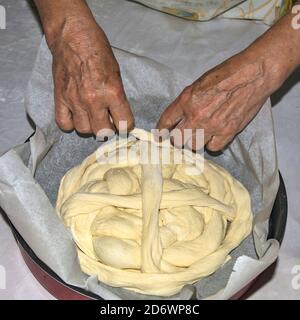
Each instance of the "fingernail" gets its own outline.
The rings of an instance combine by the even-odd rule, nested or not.
[[[107,129],[102,129],[97,132],[96,136],[96,140],[99,141],[106,141],[113,137],[115,134],[115,133],[112,129],[106,128]]]

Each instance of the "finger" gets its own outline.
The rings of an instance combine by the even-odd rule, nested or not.
[[[118,131],[119,132],[127,133],[131,131],[134,127],[134,118],[129,104],[126,98],[124,102],[120,104],[112,103],[109,108],[109,111],[113,120],[114,125]]]
[[[234,135],[229,135],[227,136],[213,136],[206,146],[208,150],[213,151],[220,151],[232,141],[234,137]]]
[[[243,130],[256,116],[257,114],[264,104],[266,100],[267,99],[263,99],[257,104],[253,106],[248,107],[247,112],[247,117],[244,118],[244,119],[239,126],[238,131],[239,132]]]
[[[55,97],[55,118],[58,125],[61,129],[65,131],[69,131],[74,129],[73,119],[72,118],[72,114],[70,110],[64,102],[63,100],[57,97]]]
[[[92,132],[90,124],[90,121],[88,113],[84,110],[80,108],[74,108],[73,112],[72,110],[73,121],[75,128],[77,132],[85,134],[90,133]]]
[[[172,130],[171,135],[171,142],[177,147],[181,148],[186,145],[190,149],[195,150],[199,150],[204,147],[205,144],[210,140],[212,136],[212,132],[204,129],[200,124],[196,126],[188,119],[184,119],[177,125],[175,129]]]
[[[156,127],[158,130],[167,129],[171,130],[172,129],[181,121],[184,119],[183,102],[181,96],[179,96],[176,100],[167,107],[161,115]]]
[[[231,97],[223,104],[221,106],[212,116],[215,119],[220,119],[220,127],[224,126],[230,119],[236,119],[237,122],[241,122],[245,117],[245,112],[247,115],[247,112],[246,107],[253,92],[249,90],[250,91],[246,90],[240,91],[242,90],[238,90],[234,93],[233,93]]]
[[[89,115],[92,129],[93,134],[94,133],[98,140],[103,141],[110,137],[114,135],[115,131],[115,127],[110,119],[109,113],[107,108],[102,107],[97,109],[95,108],[91,110]]]
[[[194,151],[198,151],[204,148],[205,144],[213,137],[210,135],[205,135],[204,132],[205,132],[204,129],[197,129],[193,131],[190,138],[189,138],[185,144],[185,147],[189,148],[189,149]]]

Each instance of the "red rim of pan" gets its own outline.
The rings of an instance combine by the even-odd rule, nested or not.
[[[60,300],[95,300],[104,299],[99,296],[78,287],[73,286],[66,283],[61,279],[46,265],[38,258],[12,224],[4,213],[6,219],[10,225],[13,233],[17,242],[23,258],[26,264],[39,283],[51,294],[56,298]],[[269,228],[268,239],[271,238],[276,239],[281,243],[283,239],[285,230],[287,215],[287,195],[283,179],[279,172],[280,180],[280,184],[269,221]],[[251,281],[243,288],[236,293],[231,299],[232,300],[241,299],[257,280],[257,278]]]

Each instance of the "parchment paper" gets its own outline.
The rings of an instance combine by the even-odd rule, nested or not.
[[[116,298],[143,299],[145,296],[117,288],[112,288],[98,282],[95,277],[88,277],[81,272],[70,233],[65,228],[53,209],[60,179],[68,169],[79,163],[100,145],[92,138],[81,138],[76,133],[64,134],[57,128],[54,118],[53,87],[51,71],[52,57],[43,39],[29,85],[25,106],[29,115],[36,126],[36,133],[28,143],[10,151],[0,158],[0,205],[4,209],[15,226],[39,258],[44,262],[66,282],[85,288],[107,299]],[[239,21],[229,21],[226,28],[216,20],[206,23],[193,23],[150,10],[137,4],[114,0],[89,1],[93,13],[106,32],[114,48],[114,52],[120,65],[126,93],[132,107],[138,127],[149,129],[153,128],[161,112],[179,93],[185,87],[207,70],[248,45],[243,39],[243,33],[247,32],[247,39],[256,38],[266,27],[250,22],[247,27],[240,28]],[[277,257],[279,246],[276,240],[266,240],[267,232],[267,222],[278,187],[278,173],[274,134],[270,105],[269,100],[259,114],[235,140],[223,154],[217,156],[205,155],[224,167],[243,183],[250,192],[255,220],[253,236],[249,236],[232,254],[232,259],[214,274],[194,285],[185,287],[181,293],[171,298],[187,299],[196,294],[198,298],[214,298],[225,299],[230,297],[273,262]],[[227,43],[222,42],[225,32]]]

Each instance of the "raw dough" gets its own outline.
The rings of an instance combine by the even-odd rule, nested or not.
[[[99,280],[111,286],[124,288],[145,294],[168,296],[175,294],[186,284],[194,282],[215,272],[226,260],[230,252],[252,231],[252,215],[249,195],[246,189],[225,170],[210,161],[205,160],[203,173],[199,174],[200,162],[204,159],[198,154],[185,151],[185,155],[191,160],[181,164],[161,164],[161,153],[156,164],[141,164],[145,152],[145,146],[152,147],[161,152],[168,145],[155,143],[151,134],[140,129],[134,129],[129,139],[114,140],[103,145],[80,165],[68,171],[61,181],[57,203],[57,212],[71,231],[78,248],[78,255],[82,270],[89,275],[97,275]],[[107,156],[117,156],[118,162],[111,164],[107,163]],[[123,155],[130,148],[136,151],[128,158]],[[171,147],[172,155],[183,151]]]

